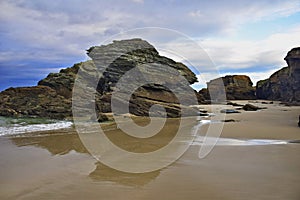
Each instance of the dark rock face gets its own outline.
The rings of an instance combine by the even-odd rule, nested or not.
[[[66,69],[62,69],[59,73],[50,73],[46,78],[39,81],[38,86],[21,88],[10,88],[0,93],[0,115],[5,116],[36,116],[63,119],[72,116],[71,108],[72,96],[72,92],[76,75],[79,69],[91,80],[96,80],[97,92],[95,99],[97,112],[99,113],[98,117],[100,121],[107,120],[101,113],[106,113],[111,112],[111,96],[116,89],[116,85],[122,76],[130,70],[140,65],[151,63],[157,67],[149,68],[145,67],[143,72],[160,78],[164,78],[161,74],[168,73],[170,82],[177,83],[176,78],[172,79],[173,76],[180,75],[185,78],[187,83],[194,96],[198,101],[202,101],[203,97],[199,94],[195,95],[193,89],[189,85],[197,81],[195,74],[184,65],[173,60],[159,55],[155,48],[146,41],[139,39],[129,40],[115,41],[111,44],[92,48],[88,50],[88,54],[93,58],[93,61],[87,61],[76,64],[72,67]],[[159,104],[165,108],[169,117],[176,117],[180,116],[181,110],[177,97],[167,88],[159,84],[147,84],[140,87],[131,95],[129,109],[131,114],[146,116],[149,114],[149,108],[154,104]],[[135,47],[135,50],[122,55],[112,61],[100,76],[93,71],[97,68],[94,63],[99,59],[106,59],[107,54],[106,49],[112,49],[116,52],[123,48],[128,48]],[[186,91],[178,89],[180,95],[185,97],[185,102],[192,98],[188,95],[184,96]],[[129,87],[134,83],[129,82],[125,87]],[[177,72],[169,72],[168,67]],[[83,88],[82,95],[83,97],[85,92]],[[120,101],[122,104],[122,97]]]
[[[290,84],[288,80],[289,78],[290,69],[289,67],[285,67],[271,75],[269,79],[263,80],[258,82],[256,88],[256,94],[258,99],[276,100],[280,101],[281,100],[286,96],[292,96],[291,90],[287,90],[287,88],[290,88]]]
[[[56,119],[63,119],[67,117],[71,116],[71,100],[63,97],[57,94],[55,90],[49,87],[45,86],[37,86],[31,87],[10,88],[0,93],[0,115],[3,116],[17,117],[18,116],[33,116],[46,117]]]
[[[269,79],[264,80],[257,83],[256,90],[256,94],[258,99],[277,100],[287,102],[300,102],[300,47],[294,48],[290,51],[289,51],[285,59],[288,65],[289,66],[283,68],[271,75]]]
[[[219,86],[219,84],[214,84],[220,81],[221,78],[223,82],[225,89],[227,100],[251,100],[256,99],[255,94],[255,88],[252,87],[253,84],[249,77],[244,75],[229,75],[231,76],[227,76],[215,79],[207,83],[207,87],[210,89],[203,89],[198,92],[206,99],[210,99],[209,92],[209,90],[218,90]]]
[[[71,98],[72,96],[72,89],[74,84],[74,80],[80,66],[82,66],[84,63],[81,62],[76,64],[72,67],[60,70],[60,72],[58,73],[51,73],[45,78],[39,81],[38,84],[39,85],[47,86],[55,90],[57,93],[58,94],[66,98]],[[92,62],[90,61],[85,61],[88,62]]]

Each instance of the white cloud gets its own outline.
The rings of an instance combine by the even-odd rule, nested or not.
[[[161,51],[161,54],[171,58],[177,61],[183,62],[188,66],[195,66],[200,73],[205,73],[207,72],[215,74],[217,70],[230,73],[251,72],[256,71],[262,77],[265,71],[268,75],[275,70],[277,70],[287,65],[284,59],[288,51],[295,47],[300,46],[300,25],[286,30],[283,32],[270,35],[266,38],[259,40],[232,40],[229,38],[210,38],[202,40],[200,39],[194,39],[195,43],[194,43],[189,40],[172,40],[158,45],[156,46],[165,49],[174,50],[171,52]],[[252,73],[254,77],[258,77],[258,74],[256,75]],[[210,62],[210,58],[214,64],[214,65]]]
[[[289,16],[300,11],[300,3],[298,0],[282,1],[271,0],[253,1],[242,0],[238,1],[234,0],[226,0],[222,1],[210,1],[202,2],[191,7],[187,15],[191,21],[195,24],[201,23],[203,25],[218,26],[214,35],[222,36],[223,35],[234,35],[239,25],[244,24],[251,22],[255,22],[261,20],[270,20]]]
[[[139,3],[144,3],[144,0],[131,0],[132,2]]]
[[[300,46],[300,26],[288,29],[284,32],[271,35],[265,39],[253,41],[249,40],[233,41],[228,40],[225,38],[222,39],[218,38],[210,39],[206,39],[201,42],[202,47],[206,50],[219,69],[240,69],[254,67],[282,67],[287,64],[285,64],[284,57],[289,50],[294,47]]]

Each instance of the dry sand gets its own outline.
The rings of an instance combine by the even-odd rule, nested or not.
[[[245,146],[216,146],[210,154],[202,160],[197,157],[200,146],[192,145],[183,156],[171,165],[160,170],[148,173],[138,174],[124,173],[107,167],[94,159],[82,144],[74,129],[51,131],[41,133],[34,133],[0,138],[0,199],[76,199],[133,200],[172,199],[176,200],[189,199],[206,199],[210,200],[219,199],[237,200],[244,199],[279,199],[300,200],[300,144],[263,145]],[[297,126],[298,115],[300,114],[300,107],[287,107],[276,104],[265,105],[268,109],[257,112],[245,112],[227,115],[226,119],[234,119],[240,121],[225,123],[221,137],[252,139],[273,139],[300,140],[300,130]],[[141,140],[122,135],[114,124],[105,124],[104,129],[109,130],[106,134],[117,144],[130,151],[143,152],[151,151],[164,145],[171,140],[178,125],[177,120],[169,120],[164,130],[156,137],[146,140]],[[146,125],[148,121],[142,118],[137,120],[141,125]],[[201,134],[205,134],[205,128],[201,128]]]

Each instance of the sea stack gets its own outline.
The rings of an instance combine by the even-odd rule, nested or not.
[[[45,78],[38,82],[38,86],[17,88],[10,88],[0,93],[0,116],[32,116],[62,119],[72,117],[71,105],[72,99],[72,91],[77,73],[79,69],[93,80],[93,74],[88,70],[97,68],[93,62],[99,58],[106,58],[117,52],[121,49],[132,49],[134,46],[134,51],[127,52],[116,59],[107,67],[96,83],[97,89],[95,102],[96,106],[96,110],[100,116],[104,113],[111,112],[111,97],[120,78],[127,72],[139,65],[156,64],[159,68],[152,70],[145,69],[142,73],[147,73],[151,75],[161,77],[162,72],[167,73],[172,69],[186,80],[187,85],[195,98],[201,99],[201,95],[195,95],[194,91],[189,85],[197,82],[196,75],[185,65],[163,56],[159,55],[158,51],[150,44],[146,41],[141,39],[131,39],[127,40],[115,41],[111,44],[93,47],[88,50],[88,54],[92,54],[93,61],[91,60],[79,63],[69,68],[63,69],[58,73],[51,73]],[[178,100],[171,91],[161,85],[153,83],[144,85],[138,88],[132,95],[130,101],[130,113],[141,116],[148,116],[150,107],[155,104],[163,106],[166,110],[169,117],[179,117],[181,109]],[[186,95],[185,91],[179,91],[188,101],[191,97]],[[168,79],[174,82],[179,81],[175,78],[171,80],[171,73]],[[128,87],[134,83],[128,82]],[[106,50],[114,50],[109,52]]]

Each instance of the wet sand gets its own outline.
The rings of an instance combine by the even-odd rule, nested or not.
[[[233,119],[238,122],[227,122],[223,128],[222,132],[221,137],[228,138],[253,139],[278,139],[291,140],[300,138],[300,129],[297,124],[300,113],[300,106],[284,106],[279,104],[279,102],[275,102],[274,104],[270,104],[252,103],[250,100],[250,104],[252,104],[260,107],[264,107],[268,108],[256,111],[247,111],[239,110],[241,113],[226,114],[226,119]],[[201,135],[205,134],[207,129],[208,125],[204,125]],[[235,101],[236,103],[243,104],[248,103],[248,101]],[[225,106],[225,108],[233,108],[235,107],[229,106]],[[210,106],[200,106],[205,108]]]
[[[276,199],[300,200],[300,144],[259,145],[247,146],[216,146],[210,154],[203,159],[197,158],[200,146],[196,145],[191,146],[180,159],[167,167],[157,171],[140,174],[125,173],[110,168],[102,164],[93,158],[82,144],[74,129],[51,131],[40,133],[23,134],[18,136],[0,137],[0,199],[116,199],[129,200],[142,199],[148,200],[155,199],[207,199],[211,200],[218,199]],[[221,137],[249,139],[273,139],[300,140],[300,130],[297,126],[297,120],[300,113],[300,107],[289,107],[268,104],[268,109],[257,112],[245,112],[227,115],[226,119],[234,119],[240,121],[225,123]],[[160,136],[146,140],[142,146],[141,140],[129,138],[121,134],[114,124],[105,124],[104,128],[108,130],[107,135],[119,145],[126,149],[139,152],[143,151],[148,152],[165,144],[172,138],[178,124],[175,119],[170,121]],[[139,118],[138,123],[145,125],[148,121]],[[205,128],[201,128],[201,134],[205,134]]]

